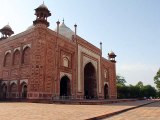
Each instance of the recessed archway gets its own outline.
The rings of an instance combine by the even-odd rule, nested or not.
[[[66,76],[65,76],[61,78],[60,83],[60,96],[70,96],[71,94],[71,90],[70,79]]]
[[[108,99],[109,98],[108,89],[108,85],[106,83],[104,86],[104,99]]]
[[[3,84],[2,89],[2,98],[5,99],[7,98],[7,85],[5,84]]]
[[[92,99],[97,98],[97,85],[96,76],[96,72],[94,67],[92,63],[90,62],[86,64],[84,68],[84,95],[86,99]]]
[[[17,96],[18,88],[17,84],[13,82],[10,86],[10,98],[16,98]]]
[[[22,83],[21,86],[21,90],[22,98],[25,99],[27,98],[27,90],[28,92],[27,88],[28,88],[26,83]]]

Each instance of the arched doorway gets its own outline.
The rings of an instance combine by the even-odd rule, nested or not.
[[[60,85],[60,96],[70,96],[71,94],[70,80],[69,79],[67,76],[65,76],[61,78]]]
[[[97,85],[96,76],[96,72],[94,67],[92,63],[90,61],[89,63],[85,65],[84,70],[84,95],[86,99],[92,99],[97,98]]]
[[[22,85],[22,98],[25,99],[27,98],[27,85],[28,84],[24,83]]]
[[[2,98],[5,99],[7,98],[7,85],[5,84],[3,84],[2,89]]]
[[[108,85],[106,83],[104,86],[104,99],[105,99],[109,98],[108,89]]]
[[[12,98],[16,98],[17,97],[18,87],[16,83],[12,83],[10,86],[10,97]]]

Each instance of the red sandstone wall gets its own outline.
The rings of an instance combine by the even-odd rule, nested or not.
[[[50,30],[43,26],[38,25],[33,29],[28,31],[12,37],[8,39],[4,40],[0,42],[0,77],[4,80],[18,80],[18,85],[20,84],[20,80],[24,79],[28,79],[28,99],[50,99],[54,95],[59,95],[60,91],[60,74],[62,73],[71,75],[71,95],[79,95],[83,96],[83,93],[78,93],[76,87],[77,89],[77,81],[78,77],[77,68],[78,64],[77,60],[78,56],[77,51],[77,45],[80,44],[92,51],[101,56],[101,50],[96,47],[81,38],[77,36],[76,42],[70,41],[66,39],[60,35],[57,36],[56,32]],[[116,90],[116,83],[115,79],[116,75],[115,68],[115,64],[108,61],[104,59],[100,60],[102,67],[101,65],[102,71],[101,70],[102,77],[102,92],[99,96],[103,97],[103,84],[105,80],[103,71],[106,69],[108,70],[109,92],[110,98],[116,98],[117,95]],[[30,55],[29,64],[21,64],[22,59],[22,55],[23,47],[28,44],[31,44]],[[20,46],[20,53],[19,60],[20,58],[19,64],[15,65],[11,64],[13,61],[13,57],[14,49]],[[10,66],[3,67],[5,52],[11,49],[11,61]],[[67,56],[69,61],[69,66],[64,68],[63,63],[63,56]],[[18,90],[20,92],[20,87],[19,85]],[[17,95],[18,97],[18,92]]]
[[[103,75],[104,77],[104,70],[107,70],[107,79],[106,79],[103,77],[103,81],[105,82],[105,81],[109,83],[108,87],[109,85],[109,98],[117,98],[117,94],[116,81],[116,68],[115,63],[113,63],[103,58],[102,61],[102,72],[103,70],[102,75],[103,73],[102,77]]]
[[[23,48],[24,45],[31,44],[33,39],[34,39],[34,33],[27,33],[29,34],[21,35],[21,37],[17,38],[16,37],[16,36],[20,36],[18,35],[15,36],[15,39],[7,39],[0,42],[0,78],[2,78],[4,80],[17,80],[22,79],[30,77],[29,76],[30,65],[22,64],[21,61],[22,54]],[[19,63],[17,65],[13,65],[13,57],[14,49],[16,48],[19,47],[20,49]],[[8,64],[5,68],[3,65],[4,64],[5,52],[7,51],[10,50],[11,52],[11,56],[9,62],[9,66]],[[14,38],[14,36],[12,37]]]

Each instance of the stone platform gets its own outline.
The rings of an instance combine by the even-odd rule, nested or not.
[[[114,99],[100,100],[89,100],[85,99],[87,100],[52,100],[51,103],[58,104],[68,104],[83,105],[94,105],[109,104],[115,103],[126,102],[136,101],[139,99]]]
[[[72,99],[63,99],[53,100],[49,100],[37,99],[39,100],[35,99],[5,99],[7,100],[2,100],[0,101],[9,102],[21,102],[36,103],[42,103],[57,104],[66,104],[81,105],[99,105],[108,104],[117,103],[126,102],[130,102],[140,100],[138,99],[112,99],[100,100],[86,99],[82,100]]]

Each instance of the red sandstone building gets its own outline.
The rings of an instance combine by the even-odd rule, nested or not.
[[[45,100],[50,99],[60,99],[64,98],[77,99],[100,99],[117,98],[116,84],[116,80],[115,59],[116,55],[112,52],[108,54],[108,59],[102,58],[102,50],[96,47],[82,38],[77,35],[76,32],[77,25],[74,25],[75,29],[74,32],[64,24],[64,20],[61,24],[58,20],[56,30],[52,30],[48,28],[49,24],[47,19],[51,14],[47,7],[43,4],[35,9],[36,20],[33,21],[33,26],[29,27],[26,31],[22,32],[19,34],[11,36],[14,33],[9,25],[7,25],[0,30],[2,36],[0,39],[0,97],[4,99],[13,98],[36,99],[40,100],[41,99]]]

